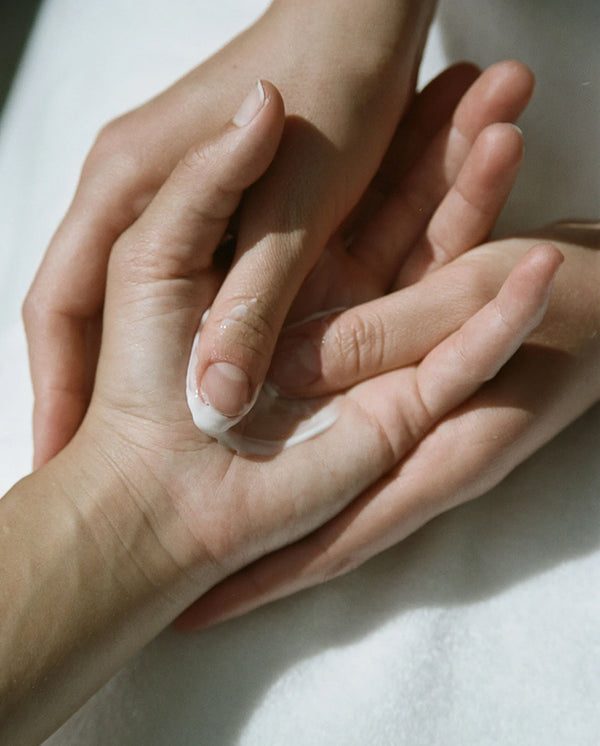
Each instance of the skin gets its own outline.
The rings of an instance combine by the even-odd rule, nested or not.
[[[247,567],[212,590],[189,609],[178,622],[179,629],[191,631],[239,615],[268,602],[346,573],[409,535],[437,515],[478,496],[494,486],[515,467],[600,399],[597,371],[600,364],[600,306],[597,293],[600,271],[598,228],[592,230],[592,243],[584,242],[590,231],[584,228],[577,242],[560,240],[561,230],[540,230],[539,236],[551,236],[566,260],[556,280],[546,319],[504,369],[472,398],[437,425],[387,478],[384,489],[367,492],[336,518],[299,543]],[[367,349],[364,334],[354,341],[366,367],[345,369],[346,380],[377,375],[370,362],[385,360],[385,365],[401,365],[446,332],[445,322],[419,324],[420,339],[403,348],[395,330],[409,328],[435,310],[431,304],[421,303],[408,290],[403,292],[408,303],[400,303],[400,311],[362,307],[339,316],[331,326],[341,325],[330,338],[353,336],[359,328],[381,329],[383,336],[370,338]],[[504,278],[507,270],[536,241],[535,235],[486,243],[423,280],[440,310],[459,304],[459,316],[470,311],[473,295],[456,293],[457,282],[468,288],[475,277],[485,277],[484,294]],[[339,348],[334,344],[327,352],[327,339],[323,345],[323,357],[337,358]],[[431,469],[433,463],[453,464],[451,469]],[[378,313],[378,327],[368,320],[371,313]]]
[[[600,229],[598,224],[554,224],[523,235],[475,245],[488,237],[520,160],[517,132],[496,124],[481,131],[453,184],[440,187],[439,173],[453,173],[458,141],[445,126],[421,139],[421,158],[398,179],[383,184],[389,194],[378,199],[378,208],[358,227],[354,244],[332,243],[326,258],[310,277],[296,302],[303,314],[317,298],[323,308],[350,305],[349,309],[283,332],[268,376],[283,392],[296,396],[315,396],[335,392],[420,360],[459,323],[493,295],[516,262],[539,240],[551,240],[565,257],[545,319],[510,362],[472,398],[441,421],[387,477],[383,488],[367,492],[339,515],[305,539],[240,571],[195,603],[176,623],[181,630],[193,630],[239,615],[268,602],[345,573],[406,537],[437,515],[492,488],[515,467],[600,399],[600,383],[597,373],[600,362]],[[472,92],[499,68],[493,67],[464,95],[452,118],[468,131],[486,108]],[[407,120],[409,130],[436,102],[425,90],[414,122]],[[452,470],[431,468],[438,463],[452,464]],[[441,366],[437,372],[440,384],[447,372]],[[326,269],[344,282],[332,283]],[[523,76],[523,69],[513,68],[510,75]],[[485,202],[494,191],[497,202]]]
[[[224,276],[211,261],[243,192],[264,173],[275,154],[283,128],[283,103],[275,87],[264,83],[265,99],[252,121],[241,128],[230,122],[217,136],[190,149],[139,218],[115,243],[108,267],[102,341],[93,395],[83,423],[70,443],[47,464],[19,483],[0,501],[2,556],[0,668],[0,735],[10,744],[37,743],[53,730],[147,642],[197,598],[245,566],[284,547],[295,545],[351,506],[387,493],[390,476],[433,427],[495,375],[544,316],[552,280],[563,257],[550,243],[539,244],[517,264],[495,296],[428,353],[422,361],[362,382],[338,397],[339,417],[330,431],[268,459],[238,457],[199,432],[192,423],[185,397],[185,376],[193,339],[204,309],[212,303]]]
[[[412,96],[418,63],[434,4],[433,0],[326,0],[277,0],[253,26],[158,97],[104,127],[86,160],[74,201],[53,239],[24,305],[34,393],[34,464],[39,467],[60,450],[75,433],[88,407],[96,368],[107,267],[114,240],[136,220],[190,145],[216,132],[233,113],[232,107],[260,76],[274,82],[282,92],[289,115],[277,156],[262,180],[248,194],[238,219],[236,263],[216,298],[201,344],[198,376],[200,381],[211,362],[230,362],[246,373],[248,396],[264,379],[281,325],[302,282],[319,257],[325,243],[367,187]],[[221,323],[240,303],[249,306],[244,323],[222,330]]]

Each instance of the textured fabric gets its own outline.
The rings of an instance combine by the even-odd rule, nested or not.
[[[490,494],[437,519],[409,539],[345,577],[192,637],[165,631],[46,743],[51,746],[307,745],[386,746],[390,744],[459,746],[495,744],[596,746],[600,741],[600,463],[597,457],[600,410],[596,407],[512,474]],[[209,54],[262,10],[265,0],[127,0],[46,0],[0,130],[0,382],[5,399],[0,409],[0,488],[6,488],[27,471],[31,453],[25,345],[19,323],[19,305],[52,231],[69,203],[83,158],[101,124],[151,95]],[[482,65],[507,56],[521,57],[535,68],[540,85],[530,114],[523,120],[528,153],[524,173],[502,224],[508,226],[561,216],[590,216],[598,212],[598,63],[596,2],[560,3],[482,0],[450,0],[440,8],[441,23],[432,34],[422,73],[427,79],[449,59],[473,58]]]

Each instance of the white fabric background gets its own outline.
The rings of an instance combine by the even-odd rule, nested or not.
[[[262,746],[429,744],[597,745],[600,741],[600,468],[598,457],[600,408],[594,408],[485,497],[437,519],[408,540],[345,577],[192,637],[165,631],[47,742],[47,746],[229,745]],[[0,491],[27,472],[31,456],[29,418],[31,402],[19,307],[43,251],[73,192],[81,163],[100,125],[150,96],[213,51],[260,12],[266,0],[129,0],[46,0],[0,129],[0,386]],[[535,68],[540,88],[524,121],[528,160],[502,226],[561,217],[598,217],[598,12],[596,3],[449,0],[440,10],[442,23],[433,32],[422,73],[427,79],[449,59],[472,57],[482,65],[507,56],[519,56]]]

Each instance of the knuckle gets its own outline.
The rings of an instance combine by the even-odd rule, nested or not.
[[[358,568],[365,559],[356,548],[341,550],[337,543],[333,542],[326,529],[315,533],[314,540],[320,560],[312,572],[312,582],[322,584],[342,576]]]
[[[84,162],[81,181],[81,186],[91,185],[93,197],[97,200],[99,195],[109,204],[120,229],[129,224],[139,216],[157,190],[159,183],[149,177],[147,162],[135,133],[136,129],[126,115],[107,124],[100,130]]]
[[[123,131],[122,121],[118,119],[110,122],[103,126],[98,133],[85,161],[83,171],[84,175],[90,175],[105,169],[108,163],[112,163],[116,155],[122,152],[125,146],[125,137]]]
[[[270,359],[271,347],[276,337],[275,329],[269,320],[269,309],[261,303],[259,299],[255,298],[237,298],[227,311],[217,321],[222,337],[222,342],[233,344],[241,353]]]
[[[407,407],[402,414],[405,427],[409,435],[409,440],[412,445],[418,444],[426,433],[427,433],[435,419],[430,407],[427,402],[418,375],[414,379],[414,383],[413,396],[411,397],[412,407]]]
[[[518,327],[515,325],[508,308],[505,305],[501,296],[497,296],[494,300],[494,308],[498,319],[503,327],[505,327],[511,334],[516,335],[519,331]]]
[[[457,257],[460,250],[456,246],[451,243],[452,238],[446,234],[439,224],[433,224],[428,232],[427,239],[427,244],[433,258],[433,267],[439,267],[448,264]]]
[[[457,332],[454,341],[454,348],[457,356],[464,370],[471,370],[473,361],[472,358],[472,354],[469,347],[466,342],[464,328],[460,328]]]
[[[316,574],[315,582],[322,584],[343,576],[351,572],[359,567],[361,563],[357,558],[351,555],[339,557],[329,557],[328,560],[320,570]]]
[[[135,241],[129,231],[124,232],[114,243],[108,262],[108,272],[109,276],[117,274],[124,280],[132,278],[135,283],[147,280],[146,274],[157,265],[157,259],[159,244],[158,238],[148,229],[135,234]]]
[[[154,229],[146,226],[144,230],[135,232],[126,231],[119,237],[113,246],[109,260],[109,277],[118,278],[123,287],[137,288],[166,279],[176,278],[180,276],[179,263],[176,256],[172,256],[166,247],[171,246],[159,229]]]
[[[379,315],[375,312],[363,313],[343,315],[339,323],[335,325],[332,346],[333,353],[345,370],[357,377],[365,376],[382,370],[385,356],[385,324]]]
[[[21,315],[26,330],[29,331],[39,324],[40,319],[44,318],[44,309],[45,304],[44,300],[40,295],[35,285],[28,291],[21,308]]]
[[[208,174],[213,170],[214,152],[214,147],[212,144],[200,143],[195,143],[185,151],[181,159],[181,164],[184,169],[189,169],[195,175],[199,175],[204,176]]]

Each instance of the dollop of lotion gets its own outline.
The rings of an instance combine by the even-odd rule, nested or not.
[[[338,418],[338,405],[335,397],[322,397],[307,399],[299,399],[282,396],[274,387],[267,383],[257,391],[252,402],[237,416],[229,417],[217,411],[201,397],[196,381],[197,351],[200,331],[194,340],[187,372],[186,385],[187,402],[195,425],[204,433],[216,439],[219,443],[236,452],[249,455],[270,455],[314,437],[331,427]]]

